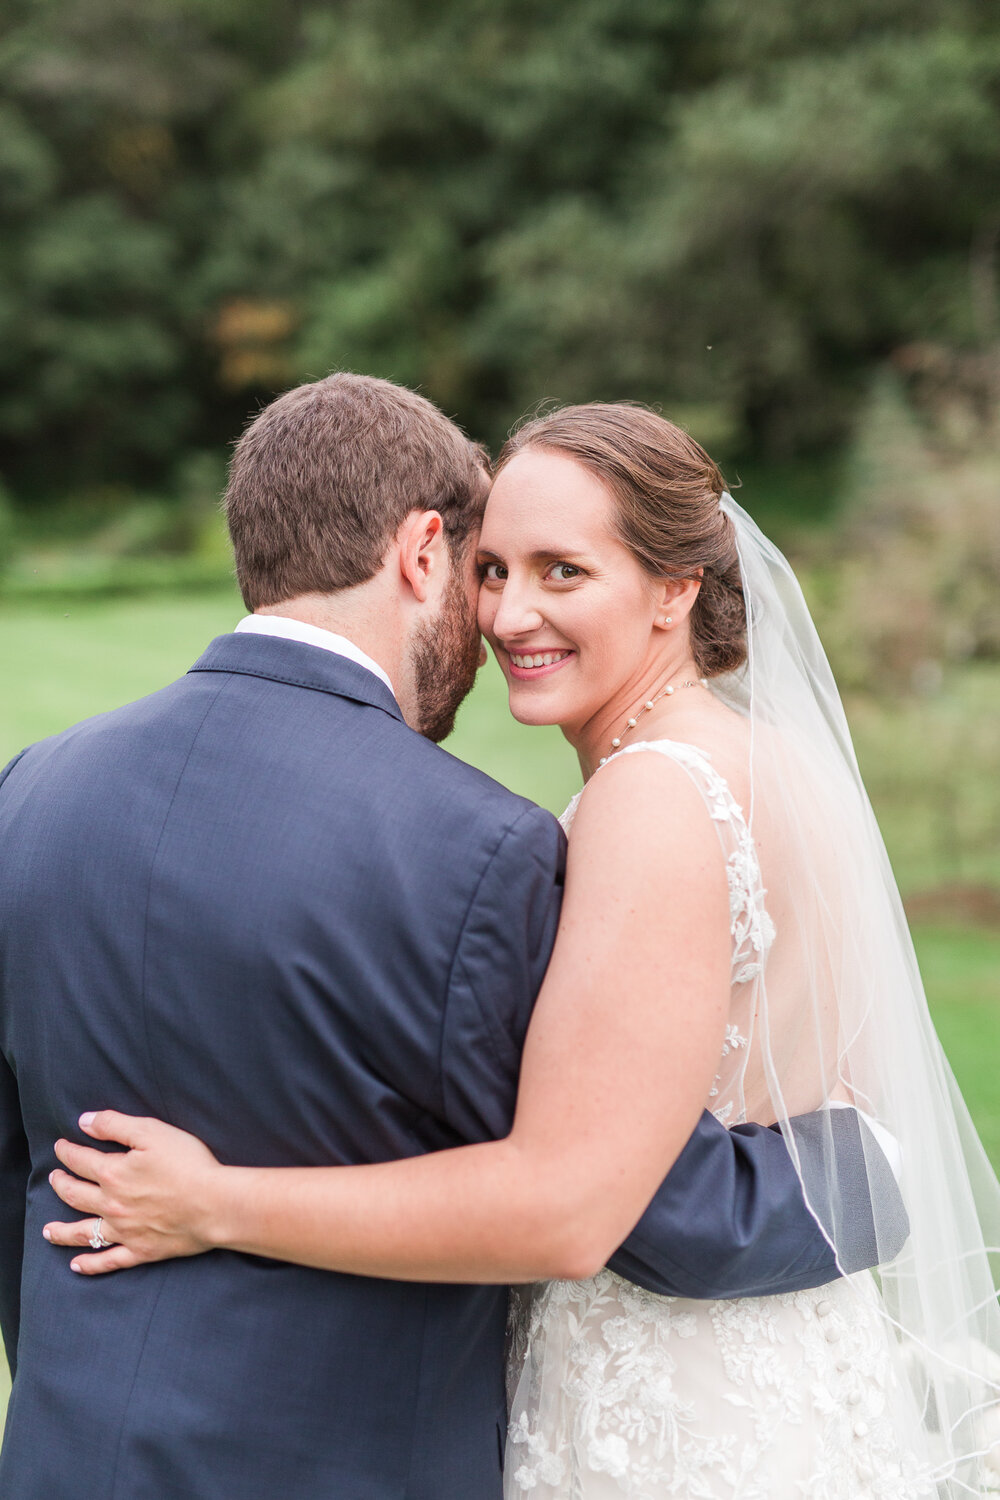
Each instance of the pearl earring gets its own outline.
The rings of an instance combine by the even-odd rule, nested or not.
[[[672,617],[666,616],[664,619],[664,625],[668,626],[672,624]]]

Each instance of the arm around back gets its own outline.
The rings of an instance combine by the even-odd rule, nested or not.
[[[97,1193],[56,1174],[55,1187],[71,1206],[105,1217],[115,1233],[145,1259],[214,1245],[351,1273],[421,1281],[506,1282],[585,1277],[599,1270],[640,1215],[696,1126],[720,1055],[728,1009],[730,964],[727,870],[700,794],[682,770],[658,758],[638,757],[612,764],[582,800],[569,853],[565,896],[553,954],[531,1020],[516,1078],[518,1018],[504,992],[512,932],[523,946],[540,919],[533,901],[506,902],[507,882],[525,862],[498,849],[473,896],[457,952],[443,1035],[442,1092],[456,1134],[482,1143],[370,1166],[267,1169],[218,1167],[186,1136],[177,1173],[156,1170],[164,1127],[141,1121],[126,1142],[139,1149],[114,1158],[59,1142],[62,1162],[103,1186]],[[488,1141],[475,1097],[493,1068],[493,1089],[508,1058],[507,1109],[516,1083],[517,1108],[508,1135]],[[521,965],[522,978],[542,961],[547,915],[527,948],[538,957]],[[114,1249],[94,1258],[96,1271],[135,1262]],[[664,797],[664,778],[672,778],[675,797]],[[469,1032],[454,1029],[467,1016]]]
[[[585,1277],[605,1264],[655,1291],[709,1298],[792,1290],[833,1280],[838,1263],[807,1205],[783,1138],[756,1124],[727,1130],[702,1110],[720,1052],[729,994],[728,890],[721,851],[704,840],[705,806],[683,772],[649,756],[610,766],[574,826],[564,907],[553,956],[527,1036],[514,1125],[503,1139],[371,1167],[208,1171],[203,1210],[195,1215],[194,1246],[217,1245],[339,1270],[417,1280],[502,1281]],[[514,1085],[520,1031],[554,918],[551,820],[533,812],[514,823],[484,866],[458,941],[443,1032],[442,1093],[455,1131],[469,1141],[503,1127]],[[121,1222],[119,1207],[130,1199],[138,1224],[163,1223],[162,1237],[178,1233],[177,1205],[191,1213],[200,1162],[178,1173],[173,1197],[142,1164],[156,1137],[145,1127],[140,1152],[109,1160],[73,1147],[59,1152],[66,1164],[115,1182],[118,1200],[60,1189],[72,1206]],[[835,1156],[846,1183],[863,1182],[866,1151],[841,1150],[840,1135],[858,1125],[853,1111],[837,1111],[827,1123],[837,1137]],[[852,1271],[879,1259],[864,1233],[864,1199],[840,1192],[861,1228],[855,1253],[841,1245],[840,1265]],[[662,775],[677,776],[668,829],[655,816]],[[141,1191],[124,1192],[129,1173],[143,1179]]]
[[[727,1130],[707,1111],[630,1237],[609,1261],[611,1270],[658,1294],[710,1299],[788,1293],[828,1283],[842,1274],[868,1269],[895,1258],[908,1236],[908,1219],[899,1188],[887,1159],[855,1110],[839,1110],[793,1120],[805,1184],[819,1219],[832,1228],[824,1163],[832,1157],[835,1164],[834,1193],[849,1212],[841,1214],[837,1250],[809,1207],[785,1140],[778,1128],[746,1123]],[[877,1237],[872,1198],[878,1200],[880,1233]],[[887,1241],[885,1225],[893,1226]]]

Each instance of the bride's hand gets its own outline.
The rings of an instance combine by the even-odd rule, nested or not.
[[[55,1170],[49,1177],[54,1191],[69,1206],[89,1216],[74,1223],[51,1222],[42,1231],[51,1243],[74,1247],[91,1246],[95,1228],[113,1247],[73,1259],[72,1269],[84,1274],[98,1274],[174,1257],[194,1255],[212,1247],[208,1231],[214,1194],[225,1169],[196,1137],[157,1120],[129,1116],[108,1110],[80,1116],[80,1128],[93,1138],[128,1146],[127,1152],[106,1152],[59,1139],[54,1153],[69,1171]]]

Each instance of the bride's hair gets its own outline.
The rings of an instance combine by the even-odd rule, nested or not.
[[[737,669],[746,659],[746,616],[734,528],[719,506],[726,485],[718,467],[701,446],[684,431],[646,407],[629,403],[593,403],[562,408],[526,421],[510,436],[497,461],[497,472],[518,453],[532,447],[563,453],[582,464],[604,483],[615,499],[618,535],[643,567],[655,577],[690,578],[702,571],[702,585],[690,617],[692,651],[700,674],[709,677]]]

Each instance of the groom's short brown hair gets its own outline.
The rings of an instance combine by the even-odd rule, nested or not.
[[[246,606],[252,611],[310,592],[328,593],[358,585],[376,574],[401,524],[412,510],[439,510],[451,548],[459,552],[481,520],[489,485],[489,457],[427,399],[382,379],[342,372],[289,391],[260,411],[235,446],[224,503],[235,555],[237,577]]]

